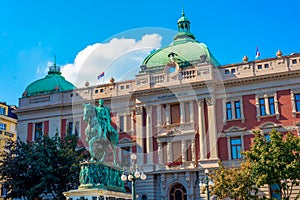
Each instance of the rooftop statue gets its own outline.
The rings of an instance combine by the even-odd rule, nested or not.
[[[94,106],[90,104],[83,104],[84,109],[84,113],[83,120],[87,122],[87,126],[85,130],[86,140],[89,145],[89,149],[91,156],[91,161],[97,159],[101,162],[105,162],[106,151],[109,147],[112,150],[114,158],[114,163],[116,166],[116,147],[118,143],[118,132],[111,126],[111,122],[110,111],[108,107],[104,106],[104,102],[102,98],[99,101],[99,106]],[[96,151],[94,145],[95,143],[99,144],[99,151]]]

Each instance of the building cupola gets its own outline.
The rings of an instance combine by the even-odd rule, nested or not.
[[[195,36],[190,32],[190,23],[189,19],[185,16],[184,9],[182,9],[182,14],[180,18],[178,19],[177,23],[178,29],[178,33],[174,38],[174,40],[182,38],[190,38],[194,40],[195,40]]]

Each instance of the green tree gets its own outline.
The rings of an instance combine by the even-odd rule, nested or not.
[[[273,192],[280,194],[282,199],[289,199],[292,193],[294,185],[299,185],[300,175],[300,138],[290,133],[284,135],[274,130],[269,134],[269,137],[267,137],[259,131],[255,131],[254,143],[249,151],[245,152],[246,159],[251,163],[251,173],[255,178],[255,182],[257,186],[262,186],[266,184],[270,186],[278,186],[278,190]]]
[[[230,198],[234,199],[243,200],[257,199],[257,195],[258,189],[254,186],[254,182],[253,178],[251,174],[251,164],[248,162],[242,162],[239,167],[233,167],[227,168],[222,165],[222,163],[219,163],[219,169],[215,170],[211,178],[212,178],[214,182],[214,186],[212,190],[212,194],[216,195],[218,199]]]
[[[39,141],[27,143],[19,140],[15,141],[8,141],[2,154],[5,158],[1,161],[0,170],[1,181],[2,180],[6,181],[8,186],[8,197],[17,198],[33,199],[38,198],[46,194],[52,194],[54,199],[65,199],[62,193],[78,186],[79,182],[78,178],[80,169],[79,167],[79,163],[83,158],[83,154],[84,148],[77,150],[77,138],[74,136],[67,136],[66,138],[62,139],[57,135],[51,138],[48,136],[44,135]]]

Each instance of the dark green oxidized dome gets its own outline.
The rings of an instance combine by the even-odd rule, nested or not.
[[[186,16],[184,12],[182,12],[182,16],[179,19],[177,23],[178,29],[178,33],[174,37],[173,42],[168,46],[164,48],[156,50],[146,57],[143,62],[142,65],[146,67],[147,70],[152,70],[158,69],[164,66],[170,62],[170,54],[176,55],[179,66],[182,67],[191,65],[193,63],[203,59],[207,62],[209,62],[216,67],[220,66],[220,64],[212,54],[208,48],[204,43],[200,43],[196,40],[194,35],[190,31],[190,22]]]
[[[48,94],[55,92],[62,92],[75,89],[75,87],[72,83],[68,82],[61,74],[60,69],[54,62],[54,65],[49,68],[49,71],[47,75],[43,78],[35,81],[28,85],[25,90],[23,94],[23,96],[35,96],[39,95]]]

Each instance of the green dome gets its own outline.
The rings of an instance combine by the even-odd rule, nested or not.
[[[211,53],[208,48],[204,43],[200,43],[194,40],[190,39],[182,39],[174,41],[170,46],[160,49],[154,52],[146,57],[143,62],[143,65],[146,65],[147,69],[158,66],[164,66],[169,63],[170,63],[170,56],[168,56],[172,53],[175,53],[177,58],[177,62],[179,65],[182,64],[184,65],[188,63],[192,64],[194,60],[195,62],[199,61],[204,56],[206,59],[206,61],[211,62],[215,67],[220,66],[219,62],[217,61]]]
[[[209,62],[216,67],[220,66],[220,64],[215,58],[210,51],[206,45],[195,40],[195,36],[190,32],[190,22],[185,16],[183,11],[181,16],[177,23],[178,27],[178,34],[175,35],[173,43],[166,47],[161,49],[156,50],[146,57],[143,62],[142,65],[146,71],[150,70],[151,71],[159,70],[169,63],[171,62],[171,57],[175,60],[181,68],[189,66],[195,63],[204,62]]]
[[[62,76],[60,71],[58,67],[54,64],[54,66],[50,67],[48,74],[43,78],[35,81],[27,86],[23,94],[23,96],[35,96],[45,94],[49,94],[55,92],[62,92],[75,89],[75,86],[71,83],[65,80],[66,79]]]

